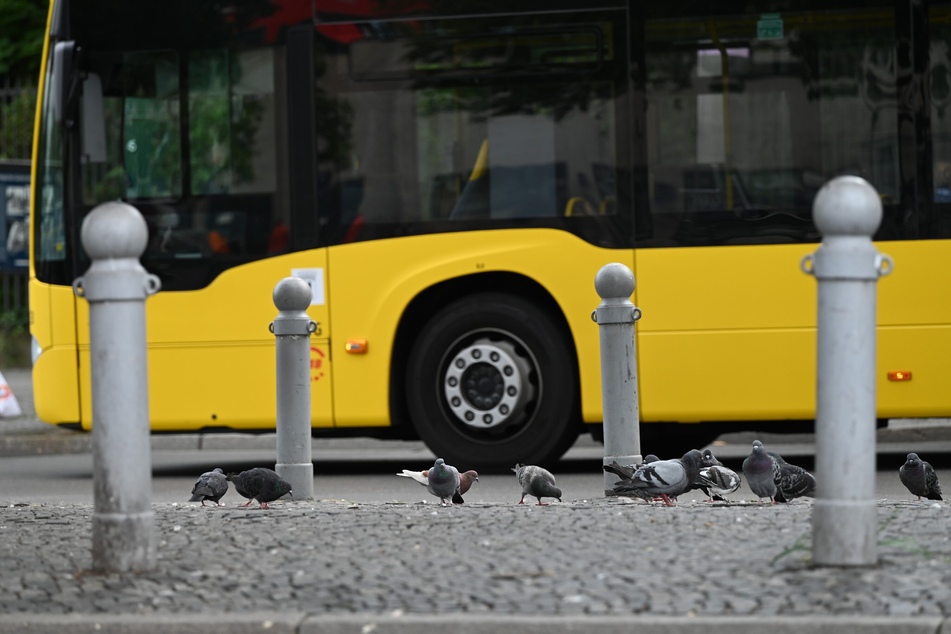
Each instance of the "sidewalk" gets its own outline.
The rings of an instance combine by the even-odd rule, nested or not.
[[[590,632],[685,633],[900,632],[951,633],[951,542],[948,538],[951,506],[926,502],[882,502],[879,508],[879,566],[855,569],[814,568],[809,564],[811,500],[782,505],[688,503],[674,508],[602,499],[550,505],[469,505],[443,508],[433,504],[356,504],[344,502],[278,502],[269,510],[177,504],[154,505],[158,562],[153,570],[132,574],[101,575],[91,572],[91,507],[38,505],[0,508],[0,614],[0,634],[18,632],[258,632],[430,633],[435,628],[451,632]]]

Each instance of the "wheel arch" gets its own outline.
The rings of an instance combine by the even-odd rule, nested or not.
[[[576,416],[580,420],[580,376],[575,342],[568,323],[557,301],[545,287],[528,277],[512,272],[488,272],[463,276],[446,280],[422,290],[409,302],[400,318],[396,331],[390,367],[389,385],[391,422],[403,437],[417,437],[409,412],[403,381],[406,375],[409,353],[429,319],[432,306],[442,306],[466,296],[484,292],[511,294],[530,301],[551,316],[561,335],[569,345],[570,358],[574,367],[576,396],[575,400]]]

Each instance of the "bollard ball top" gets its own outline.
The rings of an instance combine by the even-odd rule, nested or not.
[[[877,230],[881,223],[883,213],[881,199],[874,187],[861,177],[853,176],[840,176],[829,181],[820,190],[813,203],[814,224],[823,236],[872,236]]]
[[[276,307],[281,311],[302,311],[307,309],[310,305],[312,297],[311,285],[303,279],[296,277],[288,277],[279,281],[275,287],[273,293],[273,300]]]
[[[91,260],[134,258],[138,259],[144,252],[148,242],[148,227],[142,214],[133,206],[118,200],[97,205],[84,219],[81,226],[81,242]]]
[[[617,262],[607,264],[600,269],[595,278],[595,288],[601,298],[630,298],[635,288],[635,279],[632,271],[625,265]]]

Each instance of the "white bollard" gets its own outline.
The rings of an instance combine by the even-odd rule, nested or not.
[[[818,251],[803,258],[802,269],[818,280],[816,441],[816,467],[817,495],[813,509],[813,560],[816,565],[848,566],[873,565],[877,563],[875,482],[876,464],[876,286],[879,277],[892,272],[892,259],[878,253],[871,240],[882,220],[882,205],[876,190],[863,179],[852,175],[832,179],[818,192],[813,207],[814,223],[824,238]]]
[[[280,313],[269,326],[276,339],[277,418],[276,422],[277,450],[276,472],[292,486],[292,497],[296,500],[312,500],[314,495],[311,431],[310,336],[318,326],[305,312],[310,305],[312,294],[310,285],[302,278],[288,277],[278,282],[273,291],[273,300]]]
[[[89,302],[90,340],[90,363],[92,379],[94,510],[92,521],[93,543],[93,569],[106,572],[140,571],[153,568],[156,562],[156,540],[151,502],[151,469],[145,312],[145,299],[160,289],[159,279],[145,271],[138,260],[147,246],[148,232],[145,220],[137,209],[122,202],[110,202],[95,207],[84,220],[81,229],[82,244],[92,262],[85,274],[73,281],[74,292]]]
[[[631,466],[641,463],[639,431],[639,411],[637,389],[637,371],[634,323],[641,317],[641,312],[630,300],[635,284],[633,273],[627,266],[619,263],[610,263],[601,268],[595,277],[595,288],[603,301],[592,314],[592,319],[599,325],[602,390],[604,448],[604,466],[615,461],[622,465]],[[613,486],[618,481],[617,475],[604,471],[604,495],[613,495]]]

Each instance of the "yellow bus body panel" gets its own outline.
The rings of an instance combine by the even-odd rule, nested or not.
[[[29,299],[31,320],[30,331],[42,351],[33,368],[33,396],[37,415],[40,419],[52,423],[75,423],[79,421],[80,403],[76,347],[74,295],[71,287],[51,286],[32,279],[29,285]]]
[[[154,431],[174,431],[224,427],[237,430],[256,430],[273,428],[276,420],[276,362],[275,339],[268,327],[278,313],[272,295],[275,285],[295,269],[326,270],[326,250],[318,250],[271,258],[236,267],[223,273],[207,287],[198,291],[160,292],[146,299],[146,319],[148,346],[149,401],[151,426]],[[328,342],[329,328],[326,303],[308,307],[307,313],[321,328],[311,339],[312,373],[312,426],[332,427],[332,392]],[[89,428],[92,417],[88,302],[79,300],[77,306],[84,428]]]
[[[799,268],[803,256],[816,251],[818,244],[693,248],[645,249],[636,252],[637,303],[645,315],[638,323],[641,417],[647,420],[688,422],[706,420],[810,419],[815,416],[817,281]],[[894,258],[894,271],[878,281],[877,407],[879,416],[948,416],[951,412],[946,385],[951,372],[951,299],[936,290],[951,286],[951,271],[943,264],[951,259],[951,241],[881,242],[876,248]],[[906,382],[889,382],[887,372],[894,370],[912,371],[913,379]]]
[[[331,321],[334,325],[333,351],[337,426],[387,425],[389,408],[389,366],[397,324],[407,304],[425,289],[446,279],[503,271],[521,274],[536,281],[555,299],[566,318],[579,356],[582,414],[586,421],[601,421],[599,332],[590,315],[600,301],[594,287],[594,277],[603,265],[618,260],[632,267],[633,251],[597,248],[564,231],[541,230],[513,230],[421,236],[337,246],[330,250]],[[367,354],[347,354],[343,347],[349,339],[367,339]]]
[[[647,421],[809,419],[815,415],[816,280],[800,270],[801,257],[818,249],[817,244],[624,250],[600,249],[562,232],[547,230],[503,230],[487,232],[421,236],[345,245],[254,262],[225,272],[205,290],[159,293],[146,300],[149,343],[150,411],[154,431],[209,428],[264,429],[273,426],[276,411],[274,338],[267,328],[277,313],[271,295],[274,285],[294,269],[324,270],[326,301],[307,310],[321,329],[312,339],[312,406],[314,427],[368,427],[389,425],[389,376],[394,333],[406,306],[426,288],[447,280],[494,271],[513,272],[533,279],[552,296],[565,315],[578,355],[583,420],[601,421],[599,329],[589,317],[600,301],[592,281],[602,265],[617,260],[634,268],[637,282],[634,302],[644,313],[637,325],[641,419]],[[951,241],[883,242],[876,247],[894,259],[894,271],[878,282],[878,416],[951,416],[946,384],[951,372],[951,300],[939,291],[951,284],[951,274],[946,269]],[[31,329],[44,351],[34,369],[38,415],[49,422],[91,422],[87,303],[74,298],[71,288],[46,286],[33,280],[30,302],[35,316]],[[367,340],[366,354],[348,354],[344,347],[349,340]],[[890,370],[912,371],[912,381],[892,382],[886,377]],[[78,335],[80,374],[77,380],[75,344]]]

